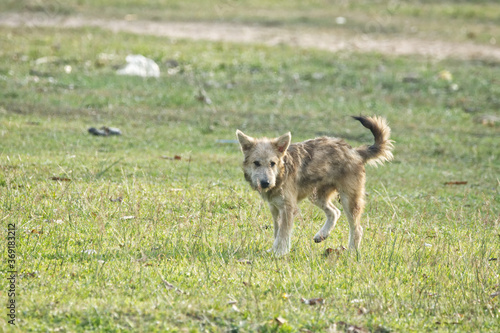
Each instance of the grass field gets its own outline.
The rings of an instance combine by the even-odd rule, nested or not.
[[[480,44],[500,44],[500,6],[493,0],[435,0],[431,1],[389,0],[376,1],[370,0],[342,1],[314,0],[305,2],[300,0],[221,0],[217,1],[211,0],[183,1],[179,0],[105,0],[4,0],[0,6],[0,11],[25,11],[33,13],[43,13],[50,16],[65,15],[81,15],[95,17],[123,18],[145,20],[190,21],[239,23],[278,27],[285,27],[300,30],[325,31],[336,34],[354,35],[365,34],[373,38],[386,37],[422,38],[429,40],[440,39],[448,41],[470,41]],[[338,24],[337,17],[345,17],[345,22]]]
[[[2,221],[2,305],[8,301],[8,226],[15,223],[16,326],[9,325],[6,307],[0,317],[0,327],[7,332],[123,332],[203,331],[262,332],[419,332],[423,331],[492,332],[500,326],[500,246],[499,145],[500,63],[494,60],[435,60],[417,57],[396,57],[348,52],[330,53],[286,47],[187,41],[111,32],[98,29],[0,28],[0,217]],[[238,128],[253,136],[276,136],[290,130],[294,142],[321,135],[344,137],[353,146],[372,142],[372,135],[348,115],[377,114],[389,119],[395,142],[395,161],[378,168],[367,167],[367,207],[362,219],[366,231],[359,255],[342,252],[324,256],[325,250],[347,244],[347,221],[343,215],[329,239],[318,245],[311,239],[323,223],[324,213],[305,201],[295,224],[291,255],[275,259],[265,251],[273,245],[271,216],[262,200],[244,181],[240,166],[242,158],[233,133]],[[162,76],[148,79],[115,75],[129,53],[146,55],[160,64]],[[87,134],[88,127],[120,127],[123,136],[97,137]],[[98,12],[100,8],[93,1],[67,1],[68,11]],[[382,5],[365,3],[352,11],[367,16]],[[466,4],[471,7],[491,6],[490,11],[499,10],[499,6],[479,1]],[[47,10],[47,2],[31,1],[31,10]],[[323,304],[307,305],[301,299],[323,298]],[[15,2],[5,2],[9,10],[26,10]],[[487,11],[476,9],[482,26]],[[297,11],[300,3],[291,1],[289,11]],[[456,22],[457,17],[443,18],[443,24]],[[178,61],[179,67],[167,67],[171,59]],[[178,13],[189,12],[178,2]],[[473,21],[473,14],[459,18]],[[100,12],[108,16],[112,6]],[[130,8],[142,3],[129,1]]]

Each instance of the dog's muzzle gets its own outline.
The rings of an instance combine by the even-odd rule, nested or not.
[[[260,187],[263,189],[265,189],[269,187],[270,186],[270,182],[267,180],[261,180],[260,183]]]

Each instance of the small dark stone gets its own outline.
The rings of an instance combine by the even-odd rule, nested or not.
[[[107,135],[106,131],[94,128],[95,127],[92,127],[88,129],[88,132],[93,135],[98,136],[107,136],[108,134]]]
[[[177,62],[175,59],[170,59],[166,61],[165,64],[167,68],[175,68],[179,66],[178,60]]]

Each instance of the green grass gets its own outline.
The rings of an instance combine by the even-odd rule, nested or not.
[[[77,14],[92,17],[130,18],[149,20],[224,22],[269,26],[280,26],[295,29],[317,31],[326,31],[334,34],[355,35],[364,34],[374,38],[399,37],[406,38],[411,37],[434,40],[438,39],[450,41],[470,41],[481,44],[499,43],[498,38],[500,34],[500,4],[494,1],[481,0],[399,1],[375,1],[369,0],[347,1],[333,1],[318,0],[305,2],[300,0],[222,0],[218,1],[208,0],[187,1],[175,0],[157,0],[153,1],[137,0],[110,0],[104,1],[90,0],[45,1],[41,0],[8,0],[0,4],[0,11],[25,11],[53,16]],[[341,25],[336,23],[336,17],[346,17],[346,23]]]
[[[17,327],[9,326],[3,313],[0,324],[5,331],[129,331],[144,332],[167,331],[326,331],[341,321],[377,332],[442,331],[493,331],[499,327],[499,297],[491,296],[499,287],[500,229],[498,126],[485,126],[476,120],[483,115],[500,115],[500,65],[496,62],[446,60],[432,61],[416,57],[391,57],[374,54],[339,53],[335,54],[284,47],[181,41],[88,29],[77,30],[0,28],[0,209],[3,226],[2,241],[7,244],[7,223],[16,223]],[[323,213],[308,203],[303,203],[296,221],[291,255],[277,260],[265,252],[272,244],[271,216],[263,202],[244,182],[240,168],[241,154],[236,144],[217,143],[234,137],[236,127],[254,136],[274,136],[291,130],[294,142],[324,134],[343,137],[354,146],[372,142],[372,134],[347,116],[361,114],[381,114],[390,120],[396,147],[394,162],[378,168],[367,167],[367,207],[363,219],[365,234],[360,256],[346,254],[324,258],[324,250],[347,244],[347,223],[343,216],[329,239],[317,245],[311,239],[323,222]],[[142,53],[161,64],[162,74],[158,80],[118,76],[114,72],[128,53]],[[124,134],[118,137],[93,137],[86,133],[88,127],[118,126]],[[173,58],[180,63],[178,74],[168,74],[165,62]],[[311,306],[301,303],[300,298],[324,298],[324,305]],[[196,99],[202,89],[213,102],[211,106]],[[451,81],[439,79],[442,69],[454,75]],[[443,185],[455,181],[467,181],[466,185]],[[51,57],[47,63],[36,63],[41,57]],[[404,82],[407,76],[419,78],[414,82]],[[71,181],[53,181],[51,177],[67,178]],[[7,254],[2,255],[3,268],[7,266]],[[182,160],[162,158],[180,155]],[[279,325],[277,317],[287,320]]]

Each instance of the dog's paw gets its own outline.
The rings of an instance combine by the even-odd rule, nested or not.
[[[313,237],[313,239],[315,243],[319,243],[325,240],[328,236],[329,235],[325,235],[318,233]]]
[[[273,254],[277,257],[281,257],[287,255],[290,251],[290,244],[289,246],[288,242],[282,243],[276,243],[275,241],[275,245],[274,243],[272,249]]]
[[[291,251],[288,250],[274,250],[273,252],[274,256],[280,258],[286,255]]]
[[[287,254],[288,252],[288,251],[280,249],[281,250],[276,250],[273,248],[271,248],[265,251],[265,252],[275,256],[276,257],[281,257]]]

